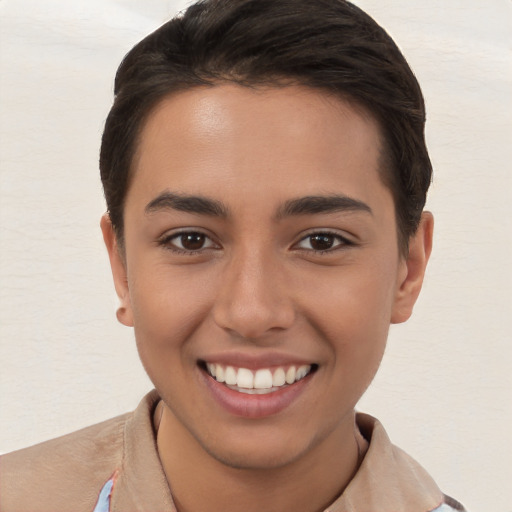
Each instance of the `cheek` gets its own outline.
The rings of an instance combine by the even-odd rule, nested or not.
[[[303,309],[308,309],[317,328],[329,334],[329,338],[336,338],[336,332],[341,336],[345,331],[348,336],[340,338],[342,342],[349,343],[351,339],[357,338],[361,342],[379,339],[388,332],[396,287],[395,282],[396,268],[389,264],[388,268],[381,263],[377,265],[367,264],[363,263],[344,268],[337,268],[302,281],[301,296],[307,298],[307,304]],[[313,287],[308,283],[314,283]]]
[[[134,321],[134,330],[138,348],[142,359],[155,358],[160,358],[164,359],[178,349],[183,352],[183,357],[186,357],[186,342],[193,341],[194,333],[199,327],[210,310],[212,300],[211,293],[211,286],[206,285],[199,272],[192,279],[189,272],[173,272],[169,266],[160,266],[145,274],[139,274],[130,281],[130,295]]]
[[[330,353],[330,359],[333,363],[331,368],[336,372],[336,378],[345,389],[352,389],[354,397],[360,395],[371,381],[377,370],[383,355],[387,339],[394,294],[394,287],[392,275],[386,275],[379,271],[370,271],[372,267],[366,267],[364,272],[357,269],[353,272],[339,272],[338,276],[333,275],[329,279],[317,280],[314,294],[310,293],[308,321],[321,336]]]

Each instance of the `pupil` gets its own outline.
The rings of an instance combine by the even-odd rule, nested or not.
[[[204,244],[205,239],[205,235],[198,233],[189,233],[181,236],[181,242],[183,247],[188,250],[197,250],[202,248]]]
[[[334,241],[333,236],[324,234],[322,235],[315,235],[311,237],[311,246],[316,250],[327,250],[332,248]]]

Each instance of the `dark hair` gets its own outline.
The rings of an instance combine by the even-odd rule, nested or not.
[[[123,242],[123,208],[132,173],[132,162],[137,146],[138,136],[151,109],[164,97],[173,92],[200,86],[212,86],[226,81],[246,86],[300,84],[332,93],[362,106],[379,122],[383,139],[381,177],[392,193],[395,205],[399,244],[402,252],[406,253],[409,239],[417,229],[431,179],[432,169],[424,138],[425,111],[423,98],[418,82],[402,54],[388,34],[371,18],[359,8],[343,0],[201,0],[142,40],[126,55],[117,72],[114,91],[115,99],[105,124],[100,155],[100,171],[109,214],[119,241]]]

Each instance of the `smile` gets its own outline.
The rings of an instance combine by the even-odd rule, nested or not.
[[[213,363],[206,363],[205,367],[208,374],[218,382],[224,384],[232,390],[247,394],[266,394],[273,393],[282,389],[303,379],[315,369],[317,365],[286,366],[288,367],[281,366],[273,369],[267,368],[261,368],[255,371],[245,368],[239,368]]]

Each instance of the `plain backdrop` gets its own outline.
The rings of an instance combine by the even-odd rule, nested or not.
[[[116,299],[98,224],[104,208],[97,163],[102,125],[112,100],[113,75],[122,57],[134,43],[187,4],[179,0],[0,0],[1,61],[0,200],[0,453],[51,438],[133,409],[151,385],[138,361],[132,331],[115,323]],[[511,512],[512,342],[512,149],[512,4],[511,0],[357,0],[396,39],[422,83],[428,110],[428,141],[436,177],[427,203],[436,218],[435,246],[424,289],[412,319],[405,325],[392,327],[387,352],[380,372],[358,408],[381,418],[393,441],[419,460],[435,478],[444,491],[460,499],[471,511]]]

